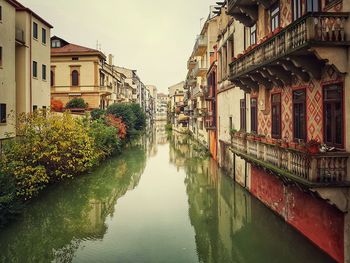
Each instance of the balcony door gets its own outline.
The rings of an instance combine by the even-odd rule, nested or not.
[[[320,0],[307,0],[307,4],[306,6],[307,12],[319,12],[320,10]]]
[[[344,144],[344,124],[343,101],[343,89],[341,85],[331,85],[324,88],[323,100],[324,116],[324,142],[328,145],[333,146],[339,148],[343,148]]]

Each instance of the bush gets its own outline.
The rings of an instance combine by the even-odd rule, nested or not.
[[[130,106],[131,105],[125,104],[114,104],[110,106],[109,106],[107,110],[107,114],[110,114],[116,117],[121,119],[124,124],[126,125],[127,131],[127,138],[130,138],[130,136],[132,132],[134,129],[134,125],[136,121],[136,117],[133,111]]]
[[[10,220],[15,218],[20,213],[22,209],[22,205],[20,201],[17,199],[16,194],[16,186],[14,178],[8,175],[3,175],[5,174],[0,173],[0,227],[1,227],[10,221]]]
[[[98,153],[99,158],[102,159],[113,154],[114,153],[118,152],[120,149],[120,141],[118,137],[118,131],[115,127],[109,126],[107,126],[104,122],[104,120],[100,119],[101,120],[96,120],[92,122],[90,127],[89,134],[94,140],[96,149]]]
[[[106,111],[102,109],[95,109],[91,111],[90,116],[91,114],[91,119],[93,120],[97,120],[103,118],[103,117],[106,113]]]
[[[58,100],[56,100],[52,99],[51,102],[51,110],[58,112],[62,112],[63,110],[63,105],[62,101]]]
[[[146,126],[146,116],[139,104],[133,103],[135,104],[131,104],[130,106],[136,118],[135,122],[134,123],[134,129],[138,131],[144,130]]]
[[[127,132],[127,128],[125,124],[123,123],[121,119],[116,117],[113,115],[110,114],[106,116],[106,123],[110,126],[115,127],[118,131],[118,137],[122,140],[126,138]]]
[[[73,99],[69,101],[66,105],[66,108],[69,109],[84,109],[88,107],[87,102],[86,104],[83,98],[73,98]]]
[[[64,178],[70,178],[88,170],[97,162],[98,155],[94,150],[94,140],[90,137],[87,129],[67,113],[60,115],[38,111],[36,114],[31,114],[21,116],[18,121],[17,133],[18,137],[14,140],[8,141],[4,146],[4,153],[2,161],[3,172],[12,176],[16,179],[17,194],[25,199],[28,199],[34,196],[50,182],[60,181]]]

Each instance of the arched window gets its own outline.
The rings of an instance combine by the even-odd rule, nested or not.
[[[79,74],[77,70],[73,70],[71,76],[72,74],[72,86],[78,86],[79,84]]]
[[[51,87],[53,87],[55,82],[54,78],[55,76],[54,77],[54,73],[51,69],[51,76],[50,74],[51,80],[50,78],[51,83]]]

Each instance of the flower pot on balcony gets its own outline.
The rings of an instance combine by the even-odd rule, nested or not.
[[[290,142],[289,144],[289,148],[293,149],[297,149],[296,148],[298,144],[299,143],[294,142]]]
[[[268,138],[267,137],[266,142],[270,144],[274,144],[274,140],[272,138]]]
[[[266,137],[261,137],[260,140],[261,142],[266,143],[267,141]]]
[[[289,146],[288,142],[281,142],[280,146],[283,148],[287,149]]]
[[[240,53],[240,54],[237,55],[237,59],[241,58],[241,57],[244,55]]]
[[[253,135],[249,134],[248,136],[247,134],[247,140],[251,141],[255,141],[255,135]]]
[[[319,146],[315,145],[313,146],[311,146],[307,148],[307,151],[311,154],[318,154],[320,151]]]
[[[273,37],[274,33],[272,32],[270,32],[267,37],[268,39]]]

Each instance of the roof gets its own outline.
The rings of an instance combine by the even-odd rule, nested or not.
[[[82,54],[86,54],[86,53],[90,54],[94,54],[99,55],[105,58],[105,55],[101,52],[99,50],[93,49],[86,47],[74,44],[72,44],[68,42],[63,39],[56,36],[54,36],[50,39],[53,40],[60,40],[64,44],[62,47],[58,48],[51,48],[51,54],[54,55],[61,55],[68,54],[70,55],[75,54],[77,55]]]
[[[44,24],[50,28],[53,28],[53,26],[47,22],[47,21],[42,18],[37,14],[30,9],[26,7],[17,1],[15,0],[6,0],[7,2],[16,8],[16,11],[24,11],[29,13]]]

